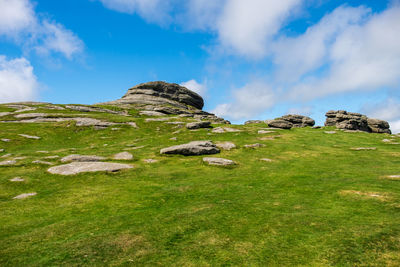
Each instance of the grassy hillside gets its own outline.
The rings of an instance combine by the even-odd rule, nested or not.
[[[78,127],[72,122],[42,123],[0,123],[0,139],[10,139],[9,143],[0,140],[0,157],[0,161],[20,158],[15,166],[0,166],[0,266],[83,266],[87,265],[196,266],[393,266],[400,266],[400,180],[386,178],[390,175],[400,175],[400,145],[392,144],[400,142],[400,136],[336,131],[335,135],[324,133],[334,128],[278,130],[261,135],[257,131],[268,126],[261,124],[228,127],[237,128],[242,132],[224,133],[212,133],[210,129],[190,130],[161,122],[148,122],[135,111],[130,111],[130,116],[101,113],[85,113],[91,117],[114,122],[136,122],[138,129],[125,124],[98,130],[93,127]],[[47,173],[48,166],[31,162],[37,160],[49,161],[60,166],[60,158],[48,159],[49,156],[66,156],[71,154],[96,155],[110,158],[109,162],[131,163],[135,168],[114,173],[88,173],[71,176],[54,175]],[[204,165],[201,156],[167,156],[158,154],[161,148],[195,140],[231,141],[239,147],[215,156],[237,161],[237,166],[227,168]],[[134,155],[133,161],[114,161],[111,155],[127,150]],[[63,110],[50,110],[37,106],[37,110],[31,112],[83,114],[75,111]],[[25,199],[12,199],[18,194],[36,192],[36,196]],[[254,142],[266,145],[253,149],[243,147]],[[17,134],[40,136],[41,140],[27,139]],[[351,150],[359,147],[375,147],[376,150]],[[13,177],[22,177],[25,182],[10,182]],[[171,117],[171,121],[188,121],[191,119]],[[16,120],[11,113],[0,120]],[[2,105],[0,112],[14,111]],[[155,159],[156,163],[146,163],[144,159]],[[268,157],[272,162],[261,161]]]

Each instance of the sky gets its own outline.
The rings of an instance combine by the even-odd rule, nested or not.
[[[389,121],[392,131],[400,133],[400,1],[394,0],[203,0],[0,0],[0,103],[33,100],[62,104],[67,103],[91,104],[118,99],[130,88],[139,83],[158,80],[181,84],[198,93],[205,99],[205,109],[238,124],[250,119],[269,119],[292,113],[313,117],[319,125],[323,125],[327,110],[346,110]]]

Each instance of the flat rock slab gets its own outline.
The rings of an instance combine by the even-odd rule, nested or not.
[[[262,158],[259,160],[266,162],[272,162],[272,160],[268,158]]]
[[[149,116],[165,116],[166,114],[160,112],[154,111],[140,111],[139,113],[140,115]]]
[[[203,157],[203,162],[204,162],[210,165],[223,166],[228,166],[235,165],[237,164],[233,161],[228,159],[221,158],[209,157],[205,157],[204,159]]]
[[[45,161],[37,160],[31,162],[35,164],[46,165],[55,165],[53,163]]]
[[[133,159],[133,155],[131,153],[127,152],[120,152],[122,153],[115,154],[113,157],[113,159],[118,160],[131,160]]]
[[[74,154],[62,158],[61,161],[62,162],[98,162],[104,160],[105,160],[105,158],[100,156],[92,155],[82,155]]]
[[[41,139],[41,137],[28,135],[24,134],[18,134],[19,136],[24,137],[28,139],[33,139],[37,140]]]
[[[158,162],[158,160],[152,159],[144,159],[143,161],[146,163],[154,163]]]
[[[12,140],[4,138],[2,139],[0,139],[1,141],[6,142],[10,142]]]
[[[257,144],[252,144],[244,145],[245,148],[256,148],[265,147],[265,145],[264,144],[256,143]]]
[[[236,147],[237,146],[233,143],[231,142],[227,142],[227,141],[225,142],[220,142],[216,143],[216,146],[221,149],[225,150],[229,150],[228,151],[232,149],[235,149]]]
[[[351,150],[357,151],[370,150],[375,150],[378,148],[374,147],[359,147],[355,148],[351,148]]]
[[[167,117],[168,118],[150,118],[144,120],[147,122],[161,122],[168,121],[171,119]]]
[[[162,149],[161,148],[160,154],[178,154],[187,156],[194,155],[202,155],[215,154],[220,153],[220,150],[210,141],[194,141],[189,143],[170,147]]]
[[[35,192],[31,192],[33,193],[24,193],[14,197],[13,199],[23,199],[31,197],[37,195],[37,193]]]
[[[336,134],[336,131],[324,131],[325,134]]]
[[[388,175],[390,176],[386,176],[386,178],[396,180],[400,180],[400,175]]]
[[[211,126],[211,122],[207,121],[201,121],[199,122],[195,122],[187,123],[186,126],[187,129],[195,129],[206,128],[210,128]]]
[[[99,171],[115,172],[124,169],[129,169],[133,168],[133,166],[126,164],[115,163],[99,162],[73,162],[68,164],[52,167],[48,169],[48,173],[63,175],[73,175],[81,173],[90,172],[101,172]]]
[[[17,163],[16,160],[5,160],[7,161],[2,161],[0,162],[0,166],[11,166],[16,164]]]
[[[241,130],[233,128],[227,127],[219,127],[215,128],[211,131],[214,133],[220,133],[235,132],[241,132]]]
[[[260,130],[259,129],[258,134],[266,134],[273,133],[276,131],[264,130]]]
[[[12,182],[24,182],[25,180],[20,177],[15,177],[9,180]]]

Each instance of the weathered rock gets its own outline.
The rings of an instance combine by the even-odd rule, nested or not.
[[[62,158],[61,161],[62,162],[98,162],[104,160],[105,160],[105,158],[100,156],[92,155],[82,155],[74,154]]]
[[[212,142],[208,141],[194,141],[189,143],[170,147],[162,149],[161,149],[160,153],[163,154],[179,154],[188,156],[191,155],[201,155],[216,154],[220,152],[220,151]]]
[[[48,169],[48,173],[63,175],[73,175],[81,173],[90,172],[97,172],[101,171],[114,172],[124,169],[129,169],[133,168],[133,166],[126,164],[115,163],[101,162],[73,162],[68,164],[52,167]]]
[[[41,137],[28,135],[24,134],[18,134],[19,136],[24,137],[28,139],[33,139],[37,140],[41,139]]]
[[[265,134],[274,133],[274,131],[268,130],[258,130],[258,134]]]
[[[225,127],[219,127],[215,128],[211,131],[214,133],[220,133],[235,132],[241,132],[241,130],[233,128]]]
[[[128,90],[128,91],[121,99],[107,103],[110,104],[140,104],[163,105],[170,105],[181,108],[186,109],[190,106],[201,110],[203,108],[204,104],[202,97],[186,88],[177,84],[172,83],[168,83],[160,81],[151,82],[140,84]]]
[[[265,145],[264,144],[256,143],[257,144],[252,144],[244,145],[245,148],[256,148],[265,147]]]
[[[6,142],[10,142],[12,140],[4,138],[2,139],[0,139],[1,141]]]
[[[140,111],[139,113],[140,115],[149,116],[165,116],[165,114],[160,112],[154,111],[150,111],[146,110],[144,111]]]
[[[0,153],[6,151],[4,149],[0,149]]]
[[[400,180],[400,175],[389,175],[385,177],[391,179],[396,180]]]
[[[312,118],[305,116],[293,114],[289,114],[281,117],[275,120],[283,120],[292,123],[293,127],[305,127],[309,126],[311,127],[315,125],[315,121]]]
[[[16,160],[5,160],[7,161],[2,161],[0,162],[0,166],[11,166],[16,164],[17,163]]]
[[[20,177],[15,177],[9,180],[12,182],[24,182],[25,180]]]
[[[88,107],[90,106],[74,105],[66,105],[65,107],[68,109],[81,112],[97,112],[115,114],[122,115],[126,115],[126,112],[113,111],[113,110],[97,107],[92,107],[94,106]]]
[[[122,153],[115,154],[113,157],[113,159],[118,160],[131,160],[133,159],[133,155],[131,153],[127,152],[120,152]]]
[[[324,133],[329,134],[336,134],[336,131],[324,131]]]
[[[290,122],[284,120],[278,119],[271,121],[268,123],[268,126],[275,128],[286,129],[291,129],[293,126],[294,125]]]
[[[224,142],[217,142],[216,145],[218,148],[225,150],[229,150],[228,151],[232,149],[235,149],[236,147],[237,146],[233,143],[231,142],[227,142],[228,141]]]
[[[272,160],[268,158],[262,158],[259,160],[267,162],[272,162]]]
[[[0,117],[7,116],[12,114],[12,112],[0,112]]]
[[[264,122],[260,120],[249,120],[244,123],[245,125],[252,124],[259,124]]]
[[[132,126],[134,128],[139,128],[135,122],[128,122],[125,124]]]
[[[353,131],[357,130],[366,132],[381,133],[391,133],[390,128],[388,122],[376,119],[371,119],[364,115],[358,113],[354,113],[341,110],[337,111],[330,110],[326,114],[327,120],[326,118],[325,126],[334,126],[340,129],[349,130],[353,130]]]
[[[205,157],[204,159],[203,157],[203,162],[204,162],[210,165],[222,166],[226,166],[235,165],[237,164],[233,161],[228,159],[220,158],[209,157]]]
[[[159,162],[157,160],[153,159],[145,159],[143,161],[146,163],[150,163],[148,164]]]
[[[312,129],[321,129],[323,127],[319,126],[313,126]]]
[[[12,199],[23,199],[37,195],[37,193],[35,192],[31,192],[33,193],[27,193],[21,194],[17,196],[16,196]]]
[[[371,150],[375,150],[378,148],[374,147],[358,147],[354,148],[352,148],[350,149],[356,151]]]
[[[148,118],[144,120],[147,122],[161,122],[168,121],[171,119],[167,117],[163,117],[161,118]]]
[[[53,165],[53,163],[47,161],[36,160],[34,161],[31,162],[35,164],[46,165]]]
[[[210,128],[211,126],[211,122],[207,121],[201,121],[199,122],[195,122],[187,123],[186,126],[187,129],[195,129],[206,128]]]

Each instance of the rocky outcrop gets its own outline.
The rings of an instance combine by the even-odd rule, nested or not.
[[[268,122],[268,126],[275,128],[286,129],[290,129],[294,126],[293,125],[292,123],[282,119],[276,119]]]
[[[282,120],[292,123],[293,127],[306,127],[310,126],[311,127],[315,125],[315,121],[312,118],[305,116],[293,114],[291,114],[283,116],[277,119]]]
[[[210,128],[211,126],[211,122],[207,121],[199,121],[201,122],[197,122],[187,123],[186,126],[187,129],[195,129],[206,128]]]
[[[215,154],[220,153],[220,151],[216,146],[216,145],[209,141],[194,141],[189,143],[170,147],[162,149],[161,148],[160,154],[178,154],[187,156],[194,155],[204,155]]]
[[[334,126],[340,129],[355,131],[361,131],[375,133],[386,133],[391,134],[389,123],[385,121],[381,120],[368,118],[367,116],[362,114],[344,111],[343,110],[335,111],[331,110],[326,113],[327,120],[326,118],[325,126]]]

